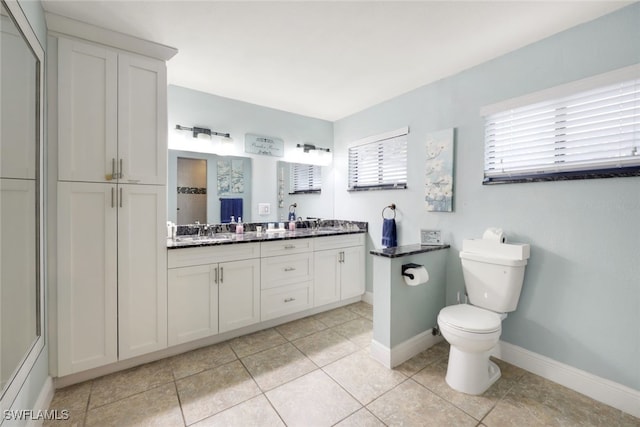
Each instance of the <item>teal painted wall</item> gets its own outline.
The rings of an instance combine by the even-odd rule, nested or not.
[[[502,340],[640,391],[640,220],[640,177],[483,186],[483,120],[479,112],[483,106],[640,62],[640,3],[635,3],[611,14],[581,25],[473,68],[408,93],[334,123],[335,207],[336,217],[355,213],[358,220],[368,221],[373,244],[380,248],[381,209],[390,203],[396,203],[400,245],[419,242],[419,228],[442,229],[444,241],[452,245],[447,257],[447,303],[452,304],[464,285],[458,253],[464,238],[480,237],[486,227],[503,227],[510,240],[530,243],[532,248],[519,306],[503,323]],[[347,148],[351,142],[366,136],[410,125],[409,139],[408,190],[347,193]],[[427,213],[424,207],[424,167],[426,134],[450,127],[456,128],[454,213]],[[368,274],[373,270],[369,259]]]

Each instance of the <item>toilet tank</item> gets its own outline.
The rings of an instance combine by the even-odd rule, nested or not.
[[[529,244],[507,244],[490,241],[475,240],[465,241],[463,243],[463,249],[460,254],[466,290],[471,304],[499,313],[503,313],[515,311],[520,295],[523,283],[525,267],[529,256]]]

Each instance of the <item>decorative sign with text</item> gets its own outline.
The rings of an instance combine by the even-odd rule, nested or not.
[[[279,138],[269,137],[252,134],[245,134],[245,152],[248,153],[256,154],[279,157],[283,157],[284,153],[284,141]]]

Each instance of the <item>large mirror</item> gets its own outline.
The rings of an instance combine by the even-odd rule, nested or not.
[[[276,179],[278,203],[278,217],[282,219],[289,219],[290,215],[301,219],[314,218],[333,218],[333,186],[330,181],[332,178],[331,169],[327,166],[277,161],[277,175]]]
[[[42,167],[43,58],[44,53],[24,14],[16,2],[3,0],[0,5],[0,147],[1,151],[0,172],[0,381],[3,401],[11,401],[16,395],[44,344],[43,333],[43,294],[42,290],[43,266]]]
[[[168,220],[178,224],[211,223],[226,223],[238,220],[241,216],[243,222],[251,222],[251,194],[252,166],[250,158],[231,156],[221,156],[213,154],[174,150],[169,150],[168,161]]]

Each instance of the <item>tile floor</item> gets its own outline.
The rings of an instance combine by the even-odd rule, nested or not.
[[[45,423],[45,425],[112,426],[287,426],[486,426],[640,426],[640,420],[504,362],[496,361],[501,366],[502,376],[483,396],[469,396],[451,390],[444,381],[449,346],[443,341],[391,371],[369,358],[368,348],[372,333],[372,310],[370,305],[360,302],[225,342],[58,390],[49,409],[70,410],[71,420]]]

